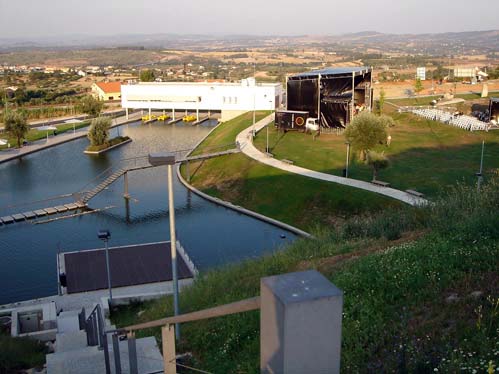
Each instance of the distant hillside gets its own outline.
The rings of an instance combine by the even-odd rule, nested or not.
[[[50,38],[0,38],[0,52],[35,49],[58,49],[99,48],[112,48],[130,46],[136,46],[153,49],[228,50],[261,47],[281,47],[285,45],[289,48],[311,45],[319,47],[350,46],[379,49],[385,51],[403,51],[411,53],[446,54],[452,54],[466,53],[472,51],[486,53],[499,53],[499,30],[454,32],[435,34],[387,34],[374,31],[365,31],[334,36],[318,35],[284,36],[275,35],[267,36],[243,35],[194,35],[160,34],[140,35],[136,34],[103,36],[63,35]]]

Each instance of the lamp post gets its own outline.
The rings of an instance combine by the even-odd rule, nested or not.
[[[169,210],[170,232],[171,261],[172,265],[173,296],[174,300],[174,314],[175,316],[179,314],[179,305],[177,263],[176,237],[175,222],[175,213],[173,189],[173,175],[172,168],[175,163],[175,154],[171,153],[157,153],[148,155],[149,163],[153,166],[157,166],[168,165],[168,194]],[[178,322],[175,325],[175,331],[176,339],[180,340],[180,328]]]
[[[268,125],[270,124],[267,124],[266,127],[266,153],[269,154],[269,132]],[[269,100],[271,111],[271,115],[272,113],[272,100]]]
[[[109,256],[108,241],[111,235],[109,230],[99,230],[98,233],[98,238],[104,241],[105,245],[106,264],[107,274],[108,283],[109,297],[109,303],[112,304],[112,295],[111,276],[109,260]]]
[[[478,176],[477,187],[477,192],[481,191],[480,190],[483,177],[483,166],[484,148],[484,141],[482,141],[482,147],[480,165],[480,169],[478,173],[476,173],[477,178]]]
[[[350,149],[351,143],[349,142],[345,142],[345,143],[347,146],[346,164],[345,173],[345,178],[348,178],[349,164],[350,153]]]

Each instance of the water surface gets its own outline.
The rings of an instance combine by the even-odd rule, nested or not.
[[[97,248],[102,244],[96,237],[97,229],[108,228],[112,235],[110,242],[112,246],[169,240],[167,177],[166,167],[158,167],[129,173],[129,191],[131,195],[128,220],[126,205],[123,198],[124,186],[122,177],[90,202],[92,208],[114,207],[100,212],[44,224],[18,223],[0,227],[0,285],[0,304],[50,295],[57,293],[56,254],[60,251],[68,251]],[[210,131],[214,123],[195,126],[181,123],[173,125],[133,123],[113,130],[113,137],[117,131],[132,138],[133,142],[96,157],[82,154],[89,141],[83,138],[26,156],[22,159],[0,164],[0,215],[15,213],[71,202],[70,198],[22,206],[21,204],[81,190],[86,184],[108,168],[119,164],[119,160],[145,155],[151,152],[182,150],[191,148]],[[174,186],[177,235],[193,261],[201,270],[257,256],[276,249],[295,238],[293,234],[271,225],[216,205],[201,198],[187,190],[175,177]]]

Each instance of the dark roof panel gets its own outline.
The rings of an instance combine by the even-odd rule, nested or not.
[[[344,67],[328,68],[301,73],[292,76],[289,78],[298,77],[316,77],[320,74],[321,75],[343,75],[355,73],[357,75],[364,73],[362,72],[367,72],[371,71],[371,67],[362,66],[364,67]]]
[[[167,281],[172,281],[170,242],[156,243],[109,248],[109,258],[112,280],[112,287],[120,287]],[[105,253],[103,249],[65,253],[64,257],[68,293],[84,292],[107,288],[107,277]],[[177,260],[178,279],[192,278],[194,276],[180,255]]]

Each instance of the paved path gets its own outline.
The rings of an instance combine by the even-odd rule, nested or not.
[[[259,121],[255,125],[247,128],[237,135],[236,140],[240,146],[243,153],[249,157],[264,164],[289,172],[324,181],[336,183],[377,193],[390,197],[411,205],[422,205],[428,202],[426,199],[420,198],[399,190],[391,188],[378,186],[368,182],[342,177],[315,171],[286,163],[266,155],[260,151],[253,145],[251,133],[254,130],[258,132],[274,120],[273,114]]]
[[[44,139],[38,140],[26,145],[19,149],[17,148],[12,148],[0,151],[0,163],[1,163],[33,153],[60,144],[86,136],[88,131],[88,127],[78,129],[74,132],[70,130],[64,133]],[[116,118],[113,122],[111,127],[113,127],[130,122],[139,120],[141,116],[139,111],[130,115],[128,121],[125,116]]]

